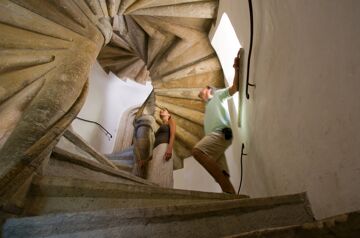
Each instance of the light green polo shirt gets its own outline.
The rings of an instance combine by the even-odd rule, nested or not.
[[[212,98],[210,99],[206,102],[204,120],[204,127],[205,133],[206,135],[212,133],[210,132],[220,131],[224,128],[226,127],[230,127],[230,118],[228,110],[227,99],[232,96],[230,96],[229,92],[229,88],[223,88],[225,89],[220,89],[216,90]]]

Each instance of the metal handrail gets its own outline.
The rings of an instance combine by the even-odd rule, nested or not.
[[[249,86],[256,87],[256,85],[254,84],[249,83],[250,65],[251,57],[252,53],[253,39],[253,15],[252,0],[248,0],[249,9],[250,19],[250,41],[248,58],[247,65],[247,69],[246,86],[246,98],[248,99],[250,98],[249,94],[248,89]]]
[[[109,140],[113,137],[111,133],[103,127],[100,123],[93,121],[78,117],[76,117],[76,119],[90,123],[92,123],[98,125],[101,129],[102,127],[103,131],[109,139]]]

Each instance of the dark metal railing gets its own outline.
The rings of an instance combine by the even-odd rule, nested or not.
[[[240,194],[240,190],[242,185],[243,177],[243,156],[247,156],[248,155],[244,153],[244,149],[245,149],[244,143],[242,143],[241,155],[240,162],[241,173],[240,178],[240,182],[239,187],[237,193],[238,194]]]
[[[250,19],[250,41],[248,57],[247,65],[247,69],[246,86],[246,98],[248,99],[250,98],[248,90],[249,86],[254,87],[256,87],[256,85],[251,83],[249,83],[250,68],[252,51],[253,41],[253,15],[252,0],[248,0],[249,9]]]
[[[105,134],[109,139],[109,140],[113,137],[111,133],[103,127],[100,123],[93,121],[85,119],[78,117],[76,117],[76,119],[86,122],[95,124],[99,126],[101,128]]]

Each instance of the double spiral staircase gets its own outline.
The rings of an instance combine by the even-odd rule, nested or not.
[[[249,198],[243,195],[222,194],[161,188],[143,179],[136,177],[117,166],[96,151],[68,128],[80,110],[85,100],[88,87],[88,75],[91,67],[97,59],[105,71],[112,72],[122,78],[129,78],[141,83],[151,80],[154,90],[156,111],[165,106],[174,116],[177,126],[175,153],[181,158],[189,157],[192,146],[203,136],[203,120],[204,106],[197,96],[198,90],[205,85],[223,87],[223,73],[218,59],[208,39],[209,28],[216,20],[218,0],[0,0],[0,190],[2,237],[219,237],[223,236],[244,237],[308,237],[313,234],[328,237],[336,233],[343,237],[355,237],[359,229],[359,213],[352,213],[322,221],[314,221],[305,193],[265,198]],[[63,136],[90,155],[90,159],[56,147],[59,140]]]

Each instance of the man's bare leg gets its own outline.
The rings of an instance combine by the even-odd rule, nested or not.
[[[211,160],[207,155],[200,150],[196,148],[194,148],[192,152],[193,157],[208,171],[220,186],[223,192],[232,193],[230,194],[235,194],[235,191],[229,179],[218,166],[215,162],[215,161]]]

